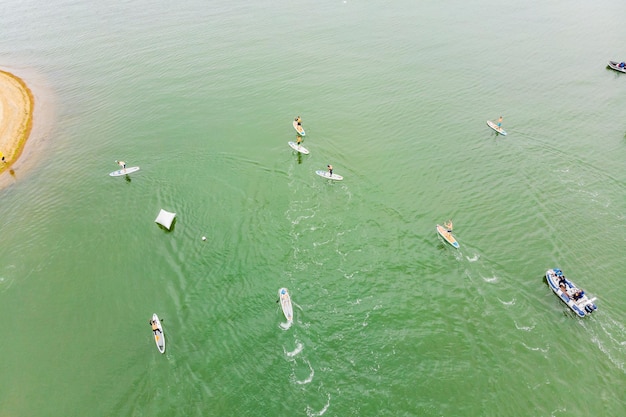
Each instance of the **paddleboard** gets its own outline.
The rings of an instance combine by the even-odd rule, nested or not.
[[[141,169],[137,166],[134,167],[130,167],[115,171],[111,172],[109,175],[113,177],[125,175],[135,172]]]
[[[294,128],[300,136],[305,136],[305,132],[302,126],[300,124],[300,127],[294,119],[293,124],[293,126]]]
[[[159,328],[160,332],[152,332],[154,335],[154,340],[157,346],[157,348],[161,353],[165,353],[165,335],[163,332],[163,326],[161,326],[161,320],[159,320],[159,316],[157,316],[155,312],[152,316],[152,321],[155,321],[158,328]],[[149,324],[152,325],[152,323]]]
[[[280,288],[278,292],[280,302],[283,313],[285,317],[289,322],[293,321],[293,311],[291,299],[287,289],[285,288]]]
[[[497,124],[491,121],[487,121],[487,125],[494,130],[499,133],[506,137],[507,133],[502,127],[498,127]]]
[[[447,231],[447,229],[442,226],[437,224],[436,228],[439,235],[447,242],[451,245],[456,248],[459,248],[460,246],[459,244],[451,233]]]
[[[290,147],[299,152],[305,154],[309,154],[309,150],[304,147],[303,146],[291,141],[288,142],[288,143]]]
[[[333,172],[332,177],[328,171],[318,170],[314,172],[316,173],[316,174],[322,177],[333,180],[343,180],[343,178],[341,175],[335,174]]]

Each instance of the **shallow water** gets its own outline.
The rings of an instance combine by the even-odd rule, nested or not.
[[[620,415],[626,407],[626,331],[620,290],[625,226],[625,77],[604,67],[622,51],[624,3],[493,2],[417,4],[410,1],[226,2],[176,4],[143,1],[91,4],[69,1],[46,5],[30,1],[0,7],[2,66],[34,84],[39,104],[39,139],[30,142],[20,163],[0,197],[0,312],[5,319],[0,347],[4,357],[0,383],[0,414],[51,416],[208,416],[366,416],[559,416]],[[598,300],[599,311],[580,321],[552,294],[541,277],[556,266]],[[168,351],[158,354],[147,322],[154,311],[163,319]],[[310,155],[295,154],[286,143],[296,138],[291,121],[301,114]],[[294,301],[295,322],[287,330],[275,293],[285,285]],[[452,218],[460,250],[449,247],[436,235],[435,225]],[[109,177],[117,158],[142,169],[126,179]],[[153,222],[161,208],[178,213],[173,231],[162,230]],[[313,173],[331,163],[344,181],[328,182]],[[502,115],[508,136],[497,136],[484,122]]]

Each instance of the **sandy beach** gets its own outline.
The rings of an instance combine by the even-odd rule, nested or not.
[[[22,79],[8,72],[0,70],[0,152],[4,157],[4,162],[0,162],[0,173],[6,170],[18,159],[31,132],[32,126],[34,103],[33,95],[28,87]]]

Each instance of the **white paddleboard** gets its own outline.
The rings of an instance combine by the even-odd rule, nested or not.
[[[499,133],[506,137],[507,133],[502,127],[498,127],[497,124],[491,121],[487,121],[487,125],[494,130]]]
[[[456,248],[457,248],[461,247],[454,237],[451,232],[448,232],[447,229],[442,226],[437,224],[436,229],[440,236],[447,242],[451,245]]]
[[[328,171],[318,170],[314,172],[316,173],[316,174],[322,177],[333,180],[343,180],[343,176],[336,174],[333,173],[331,177],[330,173]]]
[[[291,299],[287,289],[285,288],[280,288],[278,292],[280,302],[283,313],[288,322],[293,322],[293,311]]]
[[[165,338],[162,327],[161,323],[156,313],[154,313],[152,317],[151,325],[152,325],[152,321],[156,322],[157,328],[158,326],[159,331],[153,331],[154,339],[155,337],[155,342],[160,353],[164,353],[165,351]]]
[[[303,146],[291,141],[288,142],[288,143],[290,147],[299,152],[305,154],[309,154],[309,150],[304,147]]]
[[[109,175],[113,177],[125,175],[135,172],[141,169],[137,166],[134,167],[130,167],[111,172]]]
[[[293,121],[293,126],[294,128],[300,136],[305,136],[305,132],[302,126],[297,124],[297,122],[295,121]]]

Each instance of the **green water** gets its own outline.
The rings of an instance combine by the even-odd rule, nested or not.
[[[16,73],[32,86],[39,106],[35,122],[50,119],[24,151],[36,163],[18,162],[0,203],[0,416],[621,416],[626,410],[626,333],[622,284],[625,240],[626,76],[604,68],[609,60],[624,60],[626,2],[611,0],[605,2],[383,1],[132,2],[94,3],[67,1],[45,4],[30,0],[0,6],[0,60],[2,68]],[[541,277],[551,267],[558,267],[597,299],[598,312],[579,320],[553,295]],[[279,287],[290,288],[296,320],[287,330],[276,300]],[[301,114],[310,156],[296,155],[286,144],[296,138],[291,121]],[[159,355],[147,323],[154,311],[163,319],[168,351]],[[435,224],[453,218],[460,250],[445,245],[435,232]],[[117,158],[142,168],[127,179],[109,177]],[[173,230],[165,231],[153,222],[161,208],[178,213]],[[345,181],[331,183],[313,174],[330,163]],[[484,122],[502,115],[508,136],[496,136]]]

